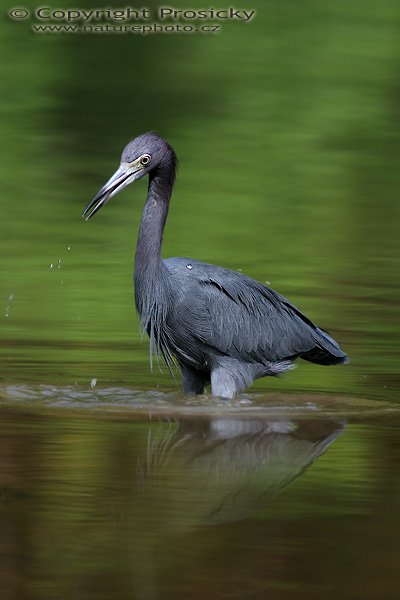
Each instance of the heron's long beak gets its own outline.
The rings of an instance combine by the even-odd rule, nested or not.
[[[88,220],[115,195],[130,183],[140,178],[143,174],[144,169],[124,163],[122,163],[119,168],[109,180],[101,189],[93,199],[87,205],[82,215]]]

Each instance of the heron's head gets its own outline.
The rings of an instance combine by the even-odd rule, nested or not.
[[[173,149],[167,142],[155,133],[150,132],[141,135],[130,141],[124,149],[122,153],[120,166],[114,174],[88,204],[85,209],[83,216],[88,220],[103,206],[114,196],[129,184],[141,178],[151,172],[158,172],[163,173],[173,181],[175,176],[176,162],[176,157]]]

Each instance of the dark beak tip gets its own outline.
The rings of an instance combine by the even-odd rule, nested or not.
[[[93,210],[91,211],[85,211],[82,215],[82,216],[86,222],[90,220],[94,215],[97,211],[98,210]]]
[[[96,195],[88,204],[83,212],[82,217],[87,221],[103,206],[107,203],[111,195],[117,193],[118,187],[124,187],[124,182],[131,176],[131,172],[121,174],[118,170],[111,179]]]
[[[121,172],[120,168],[113,176],[88,204],[83,212],[82,216],[87,221],[103,206],[108,202],[110,196],[115,195],[121,189],[125,187],[127,179],[132,176],[132,172]]]
[[[102,207],[107,199],[107,196],[101,192],[95,196],[88,204],[82,214],[82,217],[87,221]]]
[[[91,215],[88,209],[85,209],[81,216],[85,221],[88,221],[90,219]]]

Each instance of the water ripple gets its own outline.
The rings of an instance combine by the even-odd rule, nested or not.
[[[269,416],[280,414],[319,416],[334,414],[348,415],[362,413],[400,412],[400,406],[386,402],[328,395],[296,394],[244,394],[231,401],[214,398],[206,395],[189,398],[173,392],[165,392],[158,390],[140,390],[123,387],[87,387],[75,385],[67,386],[14,384],[0,386],[0,405],[15,406],[55,407],[75,409],[118,410],[127,410],[139,413],[186,415],[230,414],[258,416]]]

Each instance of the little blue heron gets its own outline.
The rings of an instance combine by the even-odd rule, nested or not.
[[[145,133],[130,141],[122,152],[121,163],[117,171],[87,206],[83,214],[88,220],[115,195],[132,182],[149,175],[148,193],[141,220],[136,249],[134,275],[136,305],[142,325],[150,337],[150,353],[160,353],[169,367],[177,360],[182,371],[184,392],[188,394],[202,394],[210,381],[213,396],[232,399],[258,378],[280,374],[292,368],[294,360],[299,357],[316,364],[329,365],[348,362],[347,356],[332,337],[306,317],[299,309],[278,293],[243,274],[188,258],[161,259],[162,237],[176,174],[177,160],[173,148],[155,133]]]

